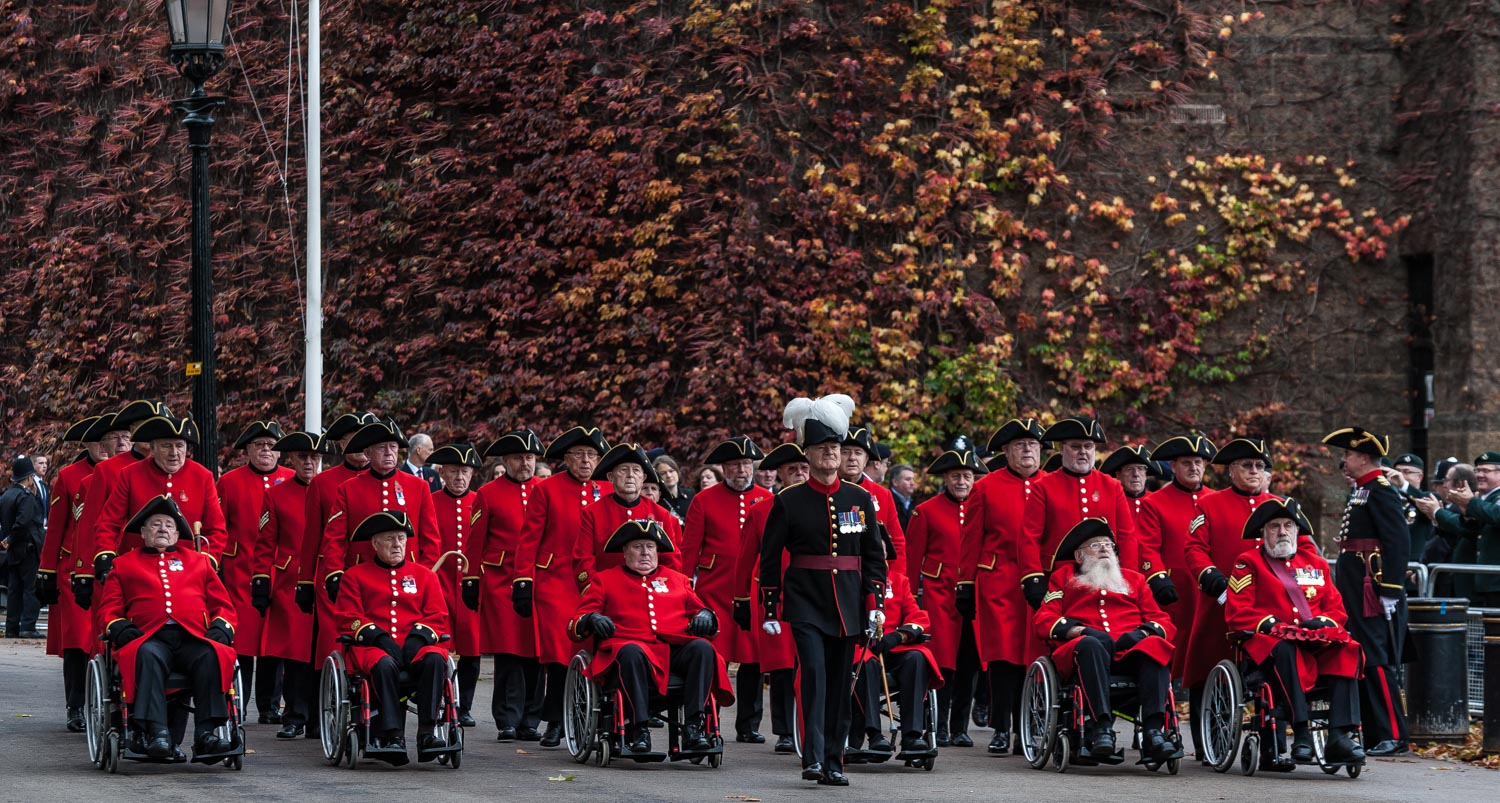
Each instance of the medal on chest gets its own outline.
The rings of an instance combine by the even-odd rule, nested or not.
[[[651,590],[655,593],[666,593],[668,590],[667,586],[662,579],[658,578],[653,580],[651,583]]]
[[[403,507],[405,506],[405,502],[404,493],[401,485],[398,481],[395,488],[395,496],[397,504]]]
[[[839,534],[851,534],[864,532],[866,528],[864,511],[858,508],[849,511],[837,513],[837,526]]]
[[[180,572],[184,570],[184,567],[181,559],[173,558],[168,561],[168,571]]]
[[[401,585],[403,594],[414,595],[417,593],[417,584],[413,576],[408,575],[402,578]]]

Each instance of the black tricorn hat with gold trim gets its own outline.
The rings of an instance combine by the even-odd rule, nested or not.
[[[653,541],[657,544],[658,552],[674,552],[675,548],[670,538],[660,523],[653,520],[628,520],[620,525],[611,535],[605,544],[604,553],[621,553],[629,542],[645,539]]]
[[[602,456],[610,450],[610,446],[599,427],[575,426],[562,434],[547,447],[545,454],[546,459],[561,459],[568,450],[576,446],[586,446],[594,449]]]
[[[192,539],[194,535],[189,524],[176,503],[168,494],[152,498],[136,512],[122,530],[127,533],[141,533],[147,519],[155,515],[166,515],[174,518],[178,531],[178,537],[184,539]]]
[[[1056,444],[1071,440],[1085,440],[1103,444],[1106,440],[1103,428],[1096,419],[1079,416],[1073,416],[1061,420],[1055,423],[1044,432],[1042,439],[1045,443]]]
[[[1196,435],[1194,436],[1177,436],[1170,438],[1159,445],[1151,452],[1150,459],[1154,461],[1169,461],[1182,457],[1201,457],[1207,460],[1213,460],[1218,451],[1214,443],[1205,436]]]
[[[410,445],[393,419],[388,419],[384,421],[376,421],[362,426],[350,439],[346,447],[347,452],[359,452],[374,446],[385,443],[394,443],[403,448]]]
[[[545,454],[546,450],[537,434],[529,428],[525,428],[504,434],[484,450],[483,457],[487,458],[529,453],[541,456]]]
[[[645,451],[638,443],[620,443],[611,448],[602,458],[590,478],[596,481],[606,480],[610,471],[622,465],[633,463],[640,466],[644,471],[646,482],[660,484],[659,478],[651,464],[650,460]]]
[[[1358,427],[1347,427],[1335,431],[1329,434],[1322,439],[1323,444],[1338,448],[1342,448],[1378,457],[1385,457],[1389,450],[1389,436],[1380,436]]]
[[[1116,540],[1115,535],[1107,520],[1101,517],[1084,518],[1068,532],[1059,543],[1054,555],[1052,564],[1054,568],[1060,563],[1073,560],[1074,553],[1086,543],[1098,537],[1105,537],[1112,541]]]
[[[1247,438],[1234,439],[1220,449],[1212,460],[1215,465],[1229,465],[1238,460],[1247,459],[1260,459],[1266,462],[1269,467],[1272,463],[1265,439]]]
[[[1001,451],[996,453],[985,461],[985,465],[989,472],[994,472],[1008,467],[1008,459],[1005,452]]]
[[[979,458],[975,451],[973,442],[965,435],[958,435],[945,445],[945,451],[927,467],[928,475],[936,475],[956,470],[967,469],[979,474],[986,474],[989,470]]]
[[[181,439],[194,446],[199,444],[197,427],[190,418],[178,418],[167,416],[155,416],[140,423],[135,429],[132,437],[133,441],[154,441],[160,439]]]
[[[274,450],[280,452],[284,455],[296,452],[318,452],[319,439],[310,433],[302,431],[296,431],[283,435],[273,446]]]
[[[88,429],[82,436],[82,442],[88,443],[101,441],[108,432],[119,430],[129,432],[129,427],[118,427],[114,425],[116,413],[105,413],[96,417]]]
[[[448,444],[441,447],[430,454],[425,463],[429,465],[448,465],[469,466],[477,469],[483,467],[483,461],[473,446],[469,444]]]
[[[112,422],[114,430],[133,430],[136,425],[153,417],[173,417],[170,409],[162,402],[151,400],[134,400],[126,404],[116,413]]]
[[[410,538],[414,537],[414,530],[409,516],[403,511],[392,511],[386,510],[373,514],[362,521],[355,529],[349,540],[354,542],[368,541],[378,534],[393,531],[403,532]]]
[[[1312,525],[1296,500],[1290,497],[1270,499],[1259,504],[1252,515],[1248,518],[1242,530],[1242,540],[1261,539],[1265,525],[1278,519],[1291,519],[1298,524],[1299,535],[1313,536],[1314,532]]]
[[[783,466],[796,463],[808,463],[809,461],[804,452],[796,443],[788,442],[779,445],[772,449],[761,461],[759,465],[759,470],[770,470],[777,469]]]
[[[85,437],[93,426],[103,416],[95,415],[83,419],[70,426],[64,433],[61,439],[64,442],[88,442]],[[103,433],[99,433],[101,438]]]
[[[274,420],[253,421],[240,435],[234,443],[233,449],[243,449],[252,441],[258,438],[267,437],[280,441],[284,434],[278,422]]]
[[[993,434],[987,443],[987,447],[991,452],[1000,453],[1004,446],[1014,441],[1024,439],[1042,440],[1046,430],[1036,418],[1015,418],[1008,421]]]
[[[851,423],[841,445],[859,447],[872,456],[874,452],[874,436],[870,429],[863,425]]]
[[[322,435],[322,444],[325,450],[335,442],[356,433],[362,427],[379,421],[378,416],[370,412],[350,412],[339,415],[329,426]]]
[[[1101,463],[1100,470],[1104,473],[1113,476],[1120,470],[1129,465],[1142,465],[1146,466],[1150,475],[1157,475],[1156,466],[1144,445],[1126,445],[1115,450]]]
[[[761,460],[766,456],[752,439],[744,435],[738,435],[727,439],[719,444],[704,458],[703,463],[711,465],[715,465],[742,459]]]
[[[1039,471],[1049,473],[1061,470],[1062,466],[1062,455],[1058,452],[1053,452],[1043,461]]]

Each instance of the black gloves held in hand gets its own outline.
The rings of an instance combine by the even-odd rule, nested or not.
[[[732,614],[732,618],[735,624],[743,631],[749,631],[752,623],[750,605],[748,600],[741,600],[737,599],[733,601]]]
[[[1046,595],[1046,578],[1040,574],[1023,579],[1022,584],[1023,594],[1028,605],[1034,610],[1040,607]]]
[[[117,649],[121,649],[133,641],[145,635],[143,631],[130,620],[122,619],[113,623],[108,627],[107,634],[111,644]]]
[[[966,620],[973,620],[977,615],[975,583],[961,583],[956,588],[956,597],[955,602],[957,610],[961,617]]]
[[[687,628],[689,634],[701,638],[710,638],[717,634],[718,628],[716,616],[711,610],[704,608],[692,617]]]
[[[513,583],[512,590],[512,605],[515,613],[524,618],[530,618],[533,613],[533,586],[530,580],[518,580]]]
[[[1167,605],[1179,601],[1179,595],[1172,580],[1166,574],[1160,574],[1147,581],[1155,601],[1160,605]]]
[[[461,586],[461,596],[463,604],[472,611],[476,611],[479,609],[480,597],[480,580],[476,577],[463,578]]]
[[[1212,598],[1216,598],[1225,592],[1228,587],[1229,581],[1227,577],[1215,567],[1210,567],[1200,579],[1199,584],[1203,593]]]
[[[253,577],[251,584],[251,606],[264,616],[271,603],[271,582],[269,577]]]

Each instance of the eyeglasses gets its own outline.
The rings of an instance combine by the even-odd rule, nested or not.
[[[1234,466],[1244,471],[1255,473],[1266,471],[1267,467],[1265,463],[1258,461],[1243,461],[1241,462],[1236,462]]]
[[[1113,551],[1114,545],[1112,541],[1104,540],[1100,540],[1085,544],[1082,548],[1086,550],[1097,551]]]

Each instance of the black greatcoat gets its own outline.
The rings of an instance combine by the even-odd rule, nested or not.
[[[856,636],[865,630],[866,596],[883,594],[886,580],[885,548],[880,534],[875,505],[869,493],[858,486],[839,480],[831,488],[812,481],[791,486],[775,496],[762,539],[760,580],[766,606],[766,618],[807,625],[830,637]],[[794,565],[798,556],[837,556],[859,558],[859,571],[790,567],[783,578],[782,553],[790,554]],[[783,610],[775,610],[778,597]]]

